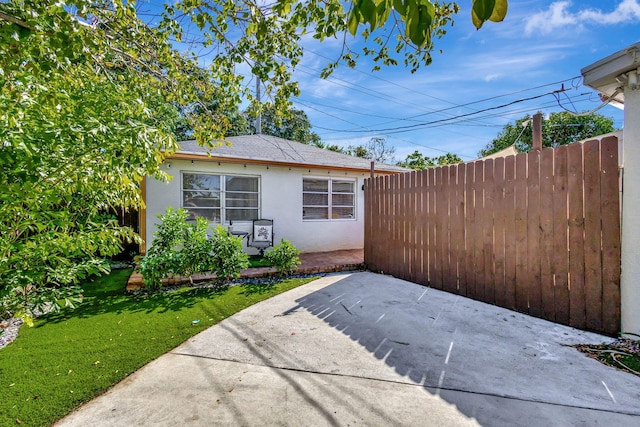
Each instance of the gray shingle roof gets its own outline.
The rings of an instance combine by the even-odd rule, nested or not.
[[[225,141],[232,145],[223,145],[212,149],[199,146],[195,141],[183,141],[177,154],[207,155],[207,153],[216,158],[238,159],[255,161],[264,161],[270,163],[298,164],[302,166],[317,166],[322,167],[356,169],[370,171],[370,160],[331,151],[293,141],[262,134],[260,135],[252,135],[228,137]],[[408,172],[406,168],[375,162],[375,172]]]

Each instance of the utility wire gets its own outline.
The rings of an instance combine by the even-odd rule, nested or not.
[[[473,105],[477,103],[497,99],[503,97],[551,86],[570,81],[574,81],[577,79],[581,79],[581,76],[576,76],[558,81],[533,87],[495,96],[472,102],[463,104],[458,104],[449,100],[433,96],[402,85],[387,79],[382,78],[374,73],[368,73],[356,68],[350,70],[357,72],[392,85],[424,96],[433,99],[450,104],[454,107],[450,108],[468,107],[469,105]],[[310,49],[304,49],[307,51],[315,55],[328,60],[332,59],[328,57]],[[431,110],[430,113],[440,112],[444,110]]]
[[[460,118],[474,115],[479,113],[498,109],[519,103],[527,101],[541,98],[545,96],[553,95],[564,91],[568,89],[562,89],[547,93],[530,97],[520,99],[507,103],[492,107],[489,107],[481,110],[456,116],[457,117],[435,120],[419,124],[408,125],[389,128],[377,129],[371,130],[374,132],[387,132],[406,131],[410,129],[414,129],[427,126],[433,124],[445,122]],[[343,130],[324,128],[326,130],[349,133],[354,132],[362,132],[358,130]]]

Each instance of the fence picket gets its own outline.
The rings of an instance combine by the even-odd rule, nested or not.
[[[585,276],[584,239],[584,204],[583,191],[570,191],[568,195],[568,212],[569,254],[569,263],[570,311],[570,317],[569,321],[571,325],[580,328],[584,328],[586,324]],[[584,180],[583,144],[573,144],[567,147],[568,165],[568,189],[582,188]]]
[[[534,150],[527,154],[527,201],[528,205],[527,236],[527,264],[529,280],[527,284],[528,306],[528,313],[534,316],[540,316],[542,309],[540,279],[540,269],[541,265],[540,250],[540,234],[541,230],[540,219],[540,168],[541,152]]]
[[[554,252],[554,211],[553,207],[554,195],[554,150],[551,148],[542,149],[541,155],[540,176],[540,225],[541,229],[540,242],[540,280],[542,304],[541,308],[542,310],[541,317],[555,322],[555,305],[554,282],[553,268]]]
[[[437,257],[436,250],[436,226],[437,220],[435,208],[436,201],[435,200],[436,191],[435,172],[435,168],[429,168],[428,173],[429,188],[428,197],[429,210],[428,213],[429,255],[429,285],[433,287],[436,281],[436,261]]]
[[[456,166],[451,165],[443,169],[446,176],[446,184],[449,190],[446,191],[447,199],[448,213],[446,223],[446,236],[447,240],[446,247],[446,255],[447,261],[446,276],[444,279],[444,289],[453,293],[457,293],[457,281],[456,277],[457,273],[456,260],[456,232],[455,228],[456,210],[457,197]]]
[[[600,330],[602,326],[602,275],[601,252],[602,243],[601,238],[601,224],[600,207],[601,203],[600,186],[600,145],[598,140],[584,142],[584,154],[585,162],[591,166],[584,169],[585,198],[590,201],[585,207],[585,223],[584,227],[585,243],[584,254],[586,305],[586,328],[593,330]]]
[[[393,245],[391,248],[392,256],[392,260],[389,272],[393,276],[398,277],[398,269],[401,264],[400,258],[402,254],[403,243],[400,236],[401,219],[400,204],[400,183],[401,175],[394,175],[392,178],[392,191],[391,189],[393,220]]]
[[[567,176],[568,172],[567,159],[567,146],[558,147],[554,152],[554,197],[553,201],[554,217],[554,244],[553,263],[556,321],[565,324],[569,324],[569,306],[568,271],[568,246],[567,242],[568,230],[567,223],[568,219],[567,204]]]
[[[601,155],[601,205],[602,227],[602,252],[603,315],[602,330],[610,334],[616,334],[620,329],[620,302],[620,264],[621,252],[620,213],[620,195],[619,190],[618,155],[619,145],[616,137],[609,137],[602,140]]]
[[[513,254],[505,254],[505,234],[506,226],[505,191],[506,184],[505,177],[505,158],[496,158],[494,164],[494,182],[495,194],[493,203],[494,217],[494,263],[495,267],[494,280],[494,303],[501,306],[504,305],[505,269],[505,257]]]
[[[475,218],[476,212],[474,199],[475,195],[474,187],[476,178],[476,167],[478,162],[467,163],[467,180],[465,184],[465,198],[466,202],[465,225],[465,243],[466,247],[465,268],[466,296],[472,298],[476,297],[475,289],[477,277],[474,262],[474,250],[475,232],[477,228],[475,225]]]
[[[504,303],[502,306],[511,309],[515,309],[516,303],[516,295],[515,291],[516,277],[516,259],[515,255],[516,251],[516,215],[515,192],[515,162],[516,156],[510,156],[505,159],[505,196],[503,202],[503,208],[505,212],[505,285],[502,292]]]
[[[527,262],[527,216],[528,212],[527,199],[527,153],[516,154],[515,208],[515,237],[516,249],[515,253],[516,259],[516,281],[515,288],[516,302],[516,310],[522,312],[528,312],[528,289],[530,280]]]
[[[428,185],[428,177],[426,171],[420,171],[418,174],[418,187],[420,211],[419,216],[419,234],[418,238],[419,246],[420,276],[418,284],[428,285],[428,228],[427,217],[428,201],[427,197]]]
[[[384,216],[383,231],[385,236],[387,236],[387,242],[386,246],[383,246],[384,260],[382,263],[383,267],[381,271],[385,271],[388,273],[391,267],[391,253],[390,242],[393,237],[393,230],[391,226],[393,219],[393,213],[390,206],[391,202],[391,176],[385,176],[383,182],[384,210]]]
[[[451,273],[450,281],[453,292],[460,294],[460,285],[459,274],[461,270],[460,261],[462,257],[464,244],[463,239],[464,225],[462,221],[463,213],[460,211],[464,209],[464,188],[460,182],[461,176],[464,180],[464,164],[451,166],[450,173],[450,181],[452,181],[453,189],[451,201],[451,211],[450,215],[451,229]]]
[[[484,162],[483,194],[482,223],[482,253],[483,263],[481,266],[483,273],[483,294],[482,301],[493,304],[495,301],[495,293],[494,234],[495,191],[494,176],[494,159],[489,159]]]

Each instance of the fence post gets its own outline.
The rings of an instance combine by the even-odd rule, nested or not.
[[[536,151],[542,151],[542,117],[543,119],[542,113],[538,112],[533,117],[532,134],[532,138],[533,142],[532,145],[532,149]]]

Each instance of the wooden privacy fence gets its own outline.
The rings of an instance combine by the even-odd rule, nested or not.
[[[617,137],[607,138],[511,156],[369,179],[365,188],[365,263],[372,270],[571,326],[613,335],[620,331],[620,211]]]

